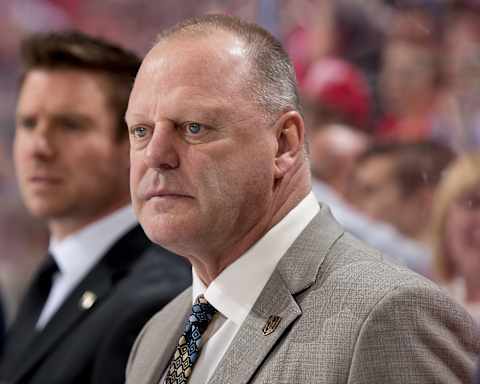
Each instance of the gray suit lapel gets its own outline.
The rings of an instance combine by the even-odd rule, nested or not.
[[[164,336],[164,342],[156,344],[153,348],[157,357],[153,362],[152,366],[144,371],[149,375],[144,382],[151,384],[158,384],[172,357],[176,347],[179,337],[183,333],[185,320],[191,311],[192,303],[192,291],[190,287],[172,302],[163,309],[161,313],[162,317],[160,321],[163,327],[162,332]]]
[[[230,383],[241,384],[247,382],[268,353],[289,326],[301,313],[300,309],[286,287],[279,274],[275,272],[264,291],[265,293],[245,320],[209,382],[211,384],[223,384]],[[268,335],[264,335],[263,330],[268,320],[273,314],[281,318],[276,329]]]
[[[208,384],[243,384],[247,383],[275,345],[285,333],[289,327],[302,313],[296,301],[294,296],[309,287],[315,282],[324,259],[334,242],[343,234],[343,230],[332,217],[329,211],[325,206],[321,206],[321,210],[309,224],[282,258],[247,318],[242,325],[211,378]],[[274,331],[268,335],[264,334],[263,329],[271,316],[279,316],[281,319]]]

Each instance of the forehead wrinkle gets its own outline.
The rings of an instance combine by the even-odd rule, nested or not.
[[[179,36],[158,43],[149,53],[145,61],[152,63],[150,70],[165,74],[171,73],[174,81],[182,80],[188,84],[218,84],[217,89],[224,89],[223,85],[228,85],[232,93],[243,85],[243,80],[249,74],[250,62],[245,45],[238,37],[220,32],[212,35],[188,38]]]
[[[226,118],[235,111],[230,104],[225,102],[226,98],[210,94],[207,95],[200,90],[190,87],[179,87],[168,92],[168,96],[163,97],[159,95],[154,103],[155,109],[153,114],[154,120],[168,116],[171,120],[194,119],[207,120],[207,122],[214,123]]]

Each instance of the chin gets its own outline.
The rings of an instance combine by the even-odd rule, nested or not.
[[[140,222],[148,238],[153,242],[162,246],[166,248],[171,244],[175,242],[178,237],[180,230],[177,226],[163,222],[163,220],[158,220],[158,218],[153,218],[144,220],[140,218]]]
[[[46,219],[57,216],[57,210],[53,209],[52,208],[52,207],[40,205],[30,204],[26,204],[26,206],[31,215],[37,218],[44,219]]]
[[[186,223],[179,220],[172,219],[171,217],[163,218],[157,218],[159,217],[148,220],[144,220],[140,219],[140,222],[147,236],[152,242],[161,246],[169,250],[174,253],[181,255],[183,250],[195,242],[196,235],[197,231],[194,231],[193,228]]]
[[[25,201],[25,206],[32,216],[42,219],[50,219],[64,216],[66,211],[66,206],[55,202],[48,201],[35,199],[36,200]]]

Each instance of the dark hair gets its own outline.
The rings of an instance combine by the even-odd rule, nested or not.
[[[124,118],[133,81],[140,66],[141,60],[137,55],[101,38],[96,38],[77,31],[65,31],[34,34],[26,38],[21,45],[21,56],[23,67],[23,72],[20,80],[22,84],[29,71],[36,69],[58,70],[67,69],[89,71],[100,74],[106,79],[105,92],[111,108],[116,117],[118,139],[123,138],[128,134]]]
[[[359,165],[373,158],[386,156],[391,158],[394,162],[394,176],[397,183],[404,196],[412,193],[423,186],[434,187],[441,181],[443,173],[455,157],[454,151],[448,147],[440,143],[429,141],[420,141],[416,142],[396,142],[376,143],[371,146],[358,158],[357,163]]]
[[[208,15],[200,17],[188,19],[162,32],[158,37],[158,42],[174,37],[181,36],[195,37],[204,36],[219,30],[229,32],[240,38],[246,45],[248,57],[252,65],[249,78],[245,80],[248,91],[253,93],[252,97],[267,113],[274,114],[291,110],[301,111],[294,68],[286,52],[279,41],[266,30],[255,24],[244,21],[236,17],[224,15]]]

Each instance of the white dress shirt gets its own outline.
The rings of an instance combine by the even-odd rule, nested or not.
[[[54,276],[51,290],[36,325],[37,330],[43,329],[71,292],[77,285],[93,268],[111,246],[122,236],[138,223],[131,206],[126,206],[84,228],[60,241],[50,238],[49,251],[57,263],[59,270]]]
[[[314,195],[311,193],[305,198],[265,235],[238,259],[230,265],[206,288],[194,270],[192,271],[193,277],[192,291],[193,291],[192,303],[198,295],[203,294],[210,304],[219,312],[202,336],[204,343],[193,369],[189,384],[204,384],[209,380],[243,322],[253,307],[281,258],[299,235],[318,212],[319,206]],[[165,381],[166,372],[165,371],[160,383]]]

